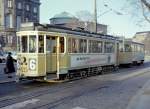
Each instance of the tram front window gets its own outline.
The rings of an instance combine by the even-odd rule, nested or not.
[[[27,44],[27,36],[22,36],[21,39],[22,47],[22,51],[23,53],[27,52],[27,47],[28,49]]]
[[[40,35],[39,38],[39,42],[38,40],[39,44],[39,48],[38,46],[39,51],[38,49],[39,53],[44,53],[44,36]]]
[[[36,51],[36,36],[34,34],[33,36],[29,36],[29,53],[35,53]]]

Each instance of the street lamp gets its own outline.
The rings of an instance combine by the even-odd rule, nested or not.
[[[95,33],[97,33],[97,0],[94,0],[94,19],[95,29]]]

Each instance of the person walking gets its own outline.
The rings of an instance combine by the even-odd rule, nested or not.
[[[8,74],[8,78],[12,78],[11,74],[15,72],[14,61],[14,60],[11,55],[11,52],[9,52],[7,58],[6,62],[5,73]]]

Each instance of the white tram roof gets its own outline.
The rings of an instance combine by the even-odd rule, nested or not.
[[[64,33],[77,35],[91,37],[106,39],[113,40],[118,40],[117,38],[111,35],[107,35],[98,33],[91,32],[79,29],[75,29],[64,27],[58,26],[58,25],[42,24],[30,22],[26,23],[23,23],[22,22],[20,31],[36,31],[34,30],[39,31],[44,31],[51,32]]]
[[[144,46],[144,44],[142,43],[133,41],[132,38],[126,38],[126,39],[123,37],[119,37],[117,38],[119,42],[124,43],[122,42],[130,44],[135,44]]]

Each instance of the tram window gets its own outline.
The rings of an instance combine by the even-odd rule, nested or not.
[[[98,53],[102,53],[103,43],[100,41],[98,41]]]
[[[124,49],[123,43],[119,43],[119,50],[120,52],[124,52],[124,50],[123,47]]]
[[[64,53],[64,37],[60,37],[60,52],[63,53]]]
[[[72,48],[72,53],[78,53],[78,47],[79,43],[78,39],[72,38],[72,46],[71,44]]]
[[[104,49],[105,47],[105,53],[113,53],[114,51],[114,43],[110,42],[105,42]]]
[[[22,51],[23,53],[27,52],[27,36],[22,36],[21,40],[22,44]]]
[[[17,40],[17,51],[20,52],[21,50],[20,37],[18,37]]]
[[[84,51],[82,52],[87,53],[87,40],[84,40],[83,46],[84,50]]]
[[[35,53],[36,51],[36,36],[29,36],[29,53]]]
[[[39,53],[44,53],[44,36],[40,35],[39,37],[39,41],[37,42],[39,42],[38,47],[39,45],[38,50],[39,48]]]
[[[68,52],[71,53],[72,53],[72,39],[70,37],[68,40]]]
[[[87,41],[84,39],[79,39],[79,53],[86,53],[87,47]]]
[[[132,50],[131,46],[132,45],[126,44],[124,46],[125,48],[125,52],[131,52],[132,51],[131,48]]]
[[[101,41],[91,40],[89,42],[89,53],[102,53],[102,51],[103,45]]]
[[[56,53],[56,38],[55,37],[47,36],[46,37],[46,42],[47,40],[46,47],[46,52],[49,53]]]

